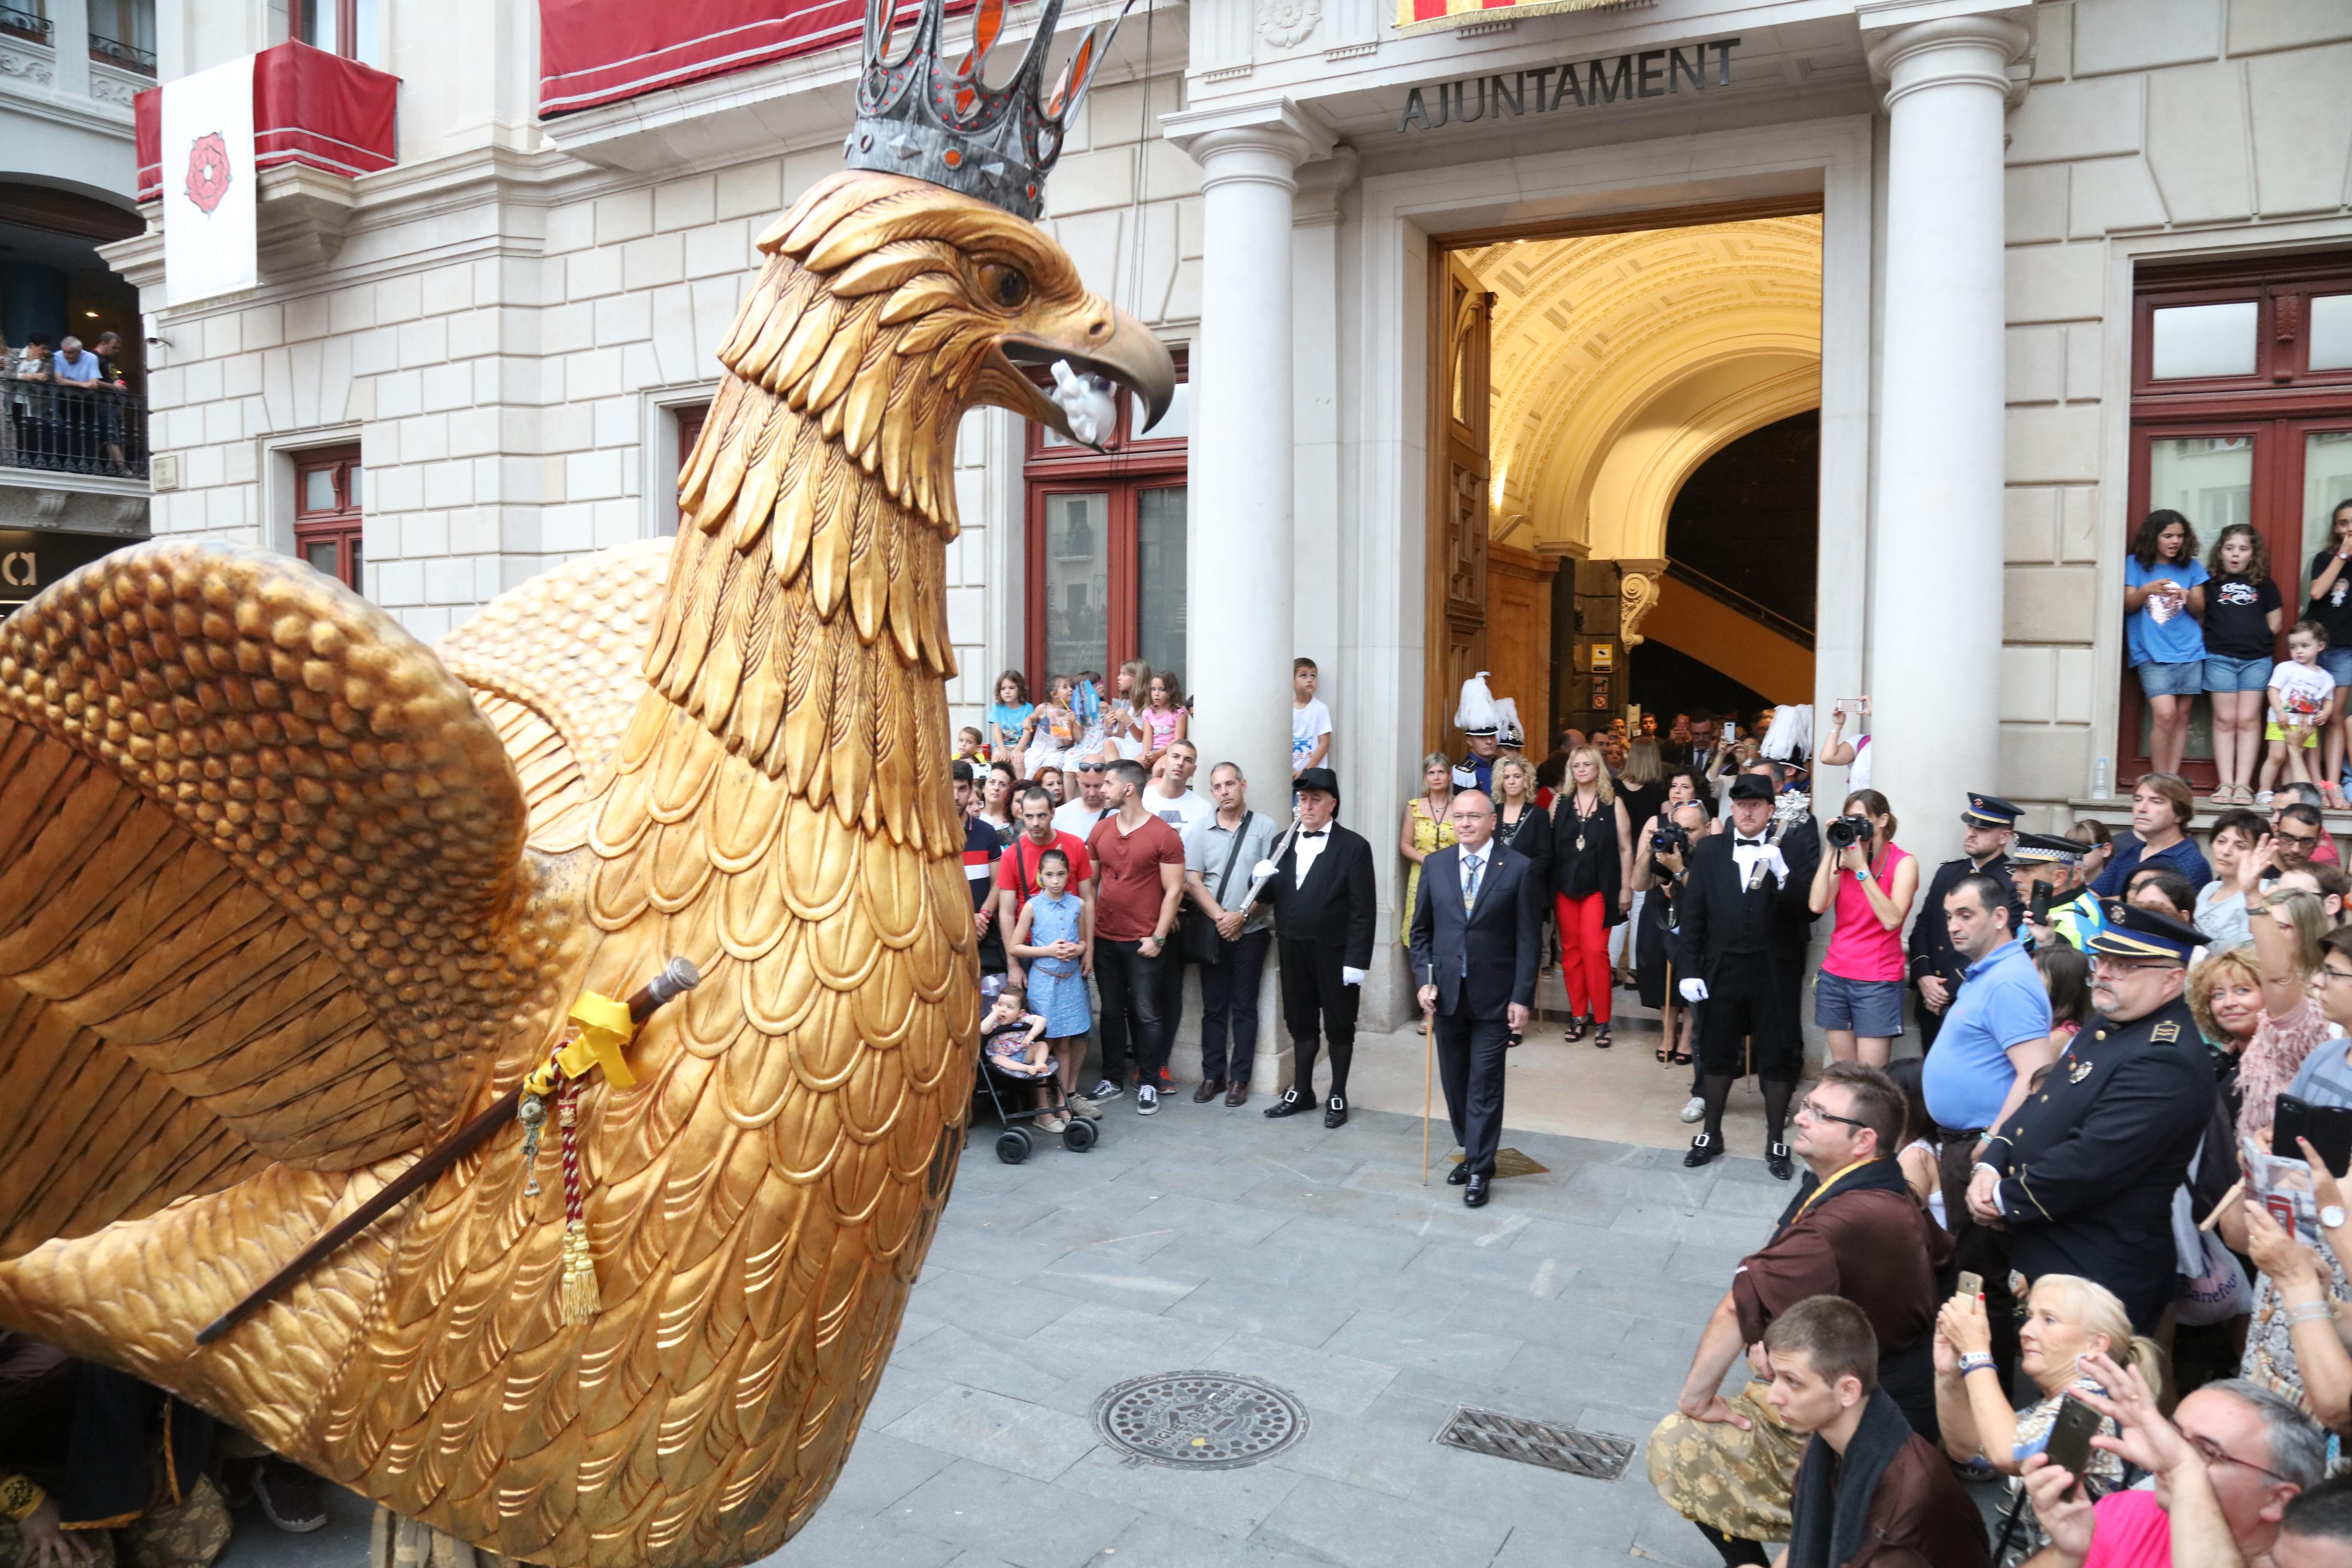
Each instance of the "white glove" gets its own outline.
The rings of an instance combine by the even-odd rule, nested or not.
[[[1766,847],[1759,862],[1778,877],[1782,883],[1786,884],[1790,877],[1790,869],[1780,847],[1775,844]]]
[[[1117,409],[1107,384],[1093,375],[1081,375],[1072,370],[1066,360],[1058,360],[1049,368],[1056,386],[1050,398],[1062,408],[1073,437],[1082,444],[1100,449],[1100,437],[1115,427]]]
[[[1251,875],[1254,880],[1262,880],[1274,877],[1278,869],[1276,862],[1271,859],[1261,859],[1254,865]]]
[[[1694,977],[1682,980],[1678,985],[1679,993],[1685,1001],[1694,1004],[1703,1002],[1708,998],[1708,989],[1705,980]]]
[[[1363,984],[1368,973],[1366,970],[1350,966],[1343,966],[1342,971],[1343,984],[1351,986]]]

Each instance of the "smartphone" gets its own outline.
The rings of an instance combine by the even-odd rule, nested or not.
[[[2352,1160],[2352,1107],[2315,1105],[2293,1094],[2281,1093],[2275,1100],[2273,1155],[2299,1161],[2305,1158],[2297,1139],[2308,1139],[2331,1171],[2342,1171]]]
[[[2099,1414],[2075,1396],[2067,1394],[2053,1422],[2046,1447],[2049,1463],[2064,1468],[2080,1480],[2092,1453],[2091,1439],[2097,1430],[2101,1420]]]
[[[1962,1270],[1958,1277],[1958,1289],[1959,1294],[1971,1297],[1980,1297],[1984,1291],[1980,1274]]]
[[[2037,882],[2033,885],[2030,910],[2030,917],[2032,923],[2044,926],[2048,924],[2051,903],[2051,890],[2048,883]]]

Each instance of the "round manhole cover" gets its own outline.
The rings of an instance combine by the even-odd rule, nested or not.
[[[1290,1394],[1252,1377],[1223,1373],[1181,1372],[1132,1379],[1111,1387],[1097,1399],[1094,1412],[1097,1426],[1108,1442],[1137,1461],[1209,1469],[1239,1468],[1261,1462],[1297,1442],[1308,1426],[1307,1412]]]

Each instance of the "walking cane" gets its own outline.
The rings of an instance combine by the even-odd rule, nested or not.
[[[1422,1184],[1427,1185],[1429,1171],[1429,1149],[1432,1111],[1432,1080],[1433,1067],[1433,1008],[1424,1005],[1423,1013],[1428,1027],[1424,1035],[1424,1119],[1422,1168]],[[1433,967],[1429,983],[1433,984]]]

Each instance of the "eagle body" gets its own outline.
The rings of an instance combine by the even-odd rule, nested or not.
[[[983,401],[1060,421],[1007,356],[1008,344],[1110,369],[1165,402],[1165,350],[1081,287],[1066,255],[1029,223],[918,181],[856,172],[821,184],[762,237],[767,260],[719,356],[729,371],[680,484],[681,531],[535,578],[427,650],[374,607],[290,560],[220,545],[154,542],[116,553],[57,584],[0,627],[0,1321],[173,1390],[315,1470],[466,1542],[547,1565],[730,1565],[772,1552],[823,1502],[875,1388],[955,1170],[970,1097],[978,1007],[972,923],[948,774],[943,548],[955,531],[951,445],[962,413]],[[547,1057],[583,991],[624,995],[676,955],[704,975],[629,1047],[632,1087],[589,1079],[576,1131],[601,1310],[577,1324],[558,1310],[565,1210],[551,1121],[535,1195],[511,1125],[210,1346],[194,1334]]]

